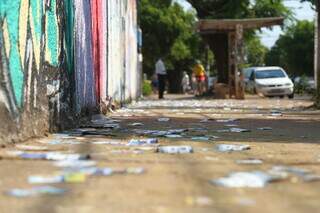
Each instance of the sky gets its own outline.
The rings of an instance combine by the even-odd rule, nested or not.
[[[301,20],[307,20],[311,21],[314,20],[315,14],[315,13],[312,9],[310,3],[305,2],[301,4],[299,0],[284,0],[284,4],[288,7],[291,8],[294,13],[296,19]],[[263,44],[269,48],[271,48],[275,43],[283,32],[281,28],[279,27],[273,27],[273,29],[271,30],[264,28],[263,28],[261,33],[259,33],[259,37],[260,37]],[[178,2],[182,5],[187,9],[191,8],[191,5],[184,0],[175,0]]]

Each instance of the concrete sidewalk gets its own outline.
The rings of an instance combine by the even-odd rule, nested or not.
[[[28,141],[22,144],[49,149],[41,152],[83,153],[91,155],[91,160],[97,161],[97,167],[108,167],[116,170],[128,168],[144,168],[144,173],[136,174],[119,172],[109,176],[89,176],[79,183],[44,184],[68,190],[63,195],[42,195],[34,197],[18,198],[9,196],[5,193],[12,188],[29,188],[35,186],[28,183],[28,177],[32,175],[51,176],[63,170],[53,165],[53,161],[41,160],[25,160],[18,156],[9,155],[8,151],[22,151],[29,148],[13,144],[0,149],[0,206],[3,212],[136,212],[266,212],[316,212],[320,209],[319,195],[320,181],[305,182],[299,176],[290,174],[287,178],[269,184],[263,188],[226,188],[211,184],[210,180],[227,176],[231,172],[260,170],[267,171],[274,166],[283,165],[308,170],[313,174],[320,175],[320,112],[308,109],[312,102],[303,98],[295,100],[265,99],[251,97],[246,101],[204,99],[196,100],[188,96],[167,96],[166,100],[145,100],[115,112],[110,118],[118,120],[120,128],[102,132],[107,136],[95,135],[96,131],[107,130],[102,128],[88,129],[82,128],[82,132],[87,131],[88,134],[67,139],[60,135],[50,135],[46,138],[39,138]],[[155,152],[156,148],[131,147],[126,145],[130,139],[148,138],[153,136],[136,134],[142,130],[171,130],[174,129],[188,129],[181,138],[171,138],[159,137],[159,145],[188,145],[193,147],[194,154],[164,154]],[[249,145],[251,149],[246,151],[227,153],[218,152],[214,147],[218,144],[230,144]],[[255,165],[236,164],[236,160],[261,159],[264,163]],[[248,133],[220,132],[233,127],[251,130]],[[159,122],[157,118],[170,118],[169,122]],[[273,130],[258,130],[262,127],[271,127]],[[210,139],[206,141],[194,137],[209,137]],[[112,144],[94,143],[96,142],[116,142]],[[227,122],[225,119],[238,119]],[[139,122],[142,126],[131,124]]]

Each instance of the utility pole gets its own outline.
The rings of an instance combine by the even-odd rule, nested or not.
[[[315,27],[315,74],[316,92],[316,104],[319,108],[320,106],[320,15],[319,13],[320,9],[319,0],[317,0],[315,1],[317,16],[316,14]]]

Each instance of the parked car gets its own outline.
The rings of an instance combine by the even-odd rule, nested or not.
[[[315,81],[313,77],[301,76],[303,77],[295,77],[293,80],[295,87],[295,92],[298,93],[310,93],[310,94],[314,92],[316,88],[315,83]]]
[[[245,90],[248,92],[250,92],[249,81],[250,81],[250,77],[252,73],[256,67],[247,67],[249,68],[244,68],[242,71],[242,72],[244,79]]]
[[[294,85],[292,81],[288,76],[286,72],[280,67],[258,67],[253,70],[249,79],[248,88],[254,92],[260,95],[262,95],[268,97],[272,97],[277,96],[282,97],[287,96],[291,99],[294,98]]]

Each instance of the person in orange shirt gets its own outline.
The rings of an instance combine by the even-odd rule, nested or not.
[[[204,93],[205,88],[206,74],[205,70],[203,66],[200,61],[197,61],[194,67],[193,68],[193,73],[195,74],[197,81],[197,91],[196,95],[202,96]]]

